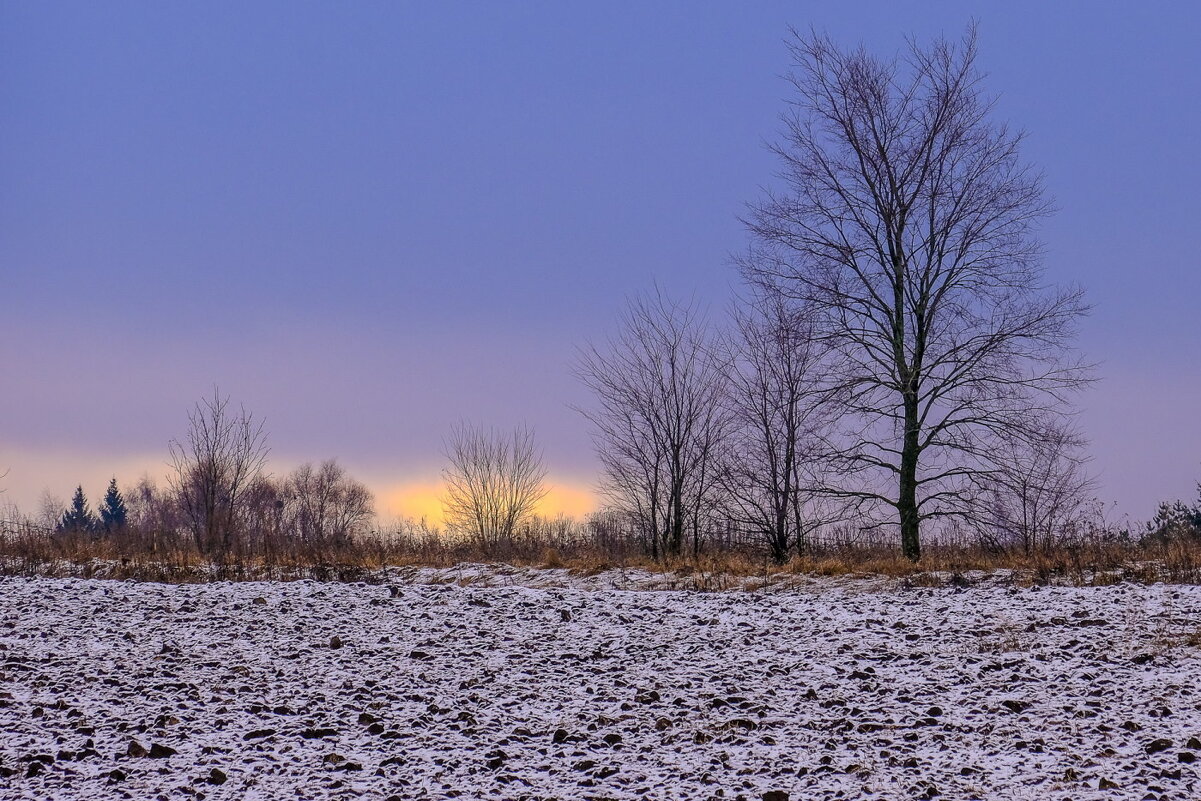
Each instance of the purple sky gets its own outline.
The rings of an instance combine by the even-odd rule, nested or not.
[[[1042,166],[1061,212],[1044,227],[1051,276],[1084,284],[1097,310],[1084,326],[1082,347],[1101,364],[1102,382],[1083,400],[1103,497],[1136,518],[1148,517],[1158,499],[1191,496],[1201,473],[1201,147],[1201,7],[1191,4],[996,2],[561,3],[100,3],[6,2],[0,5],[0,284],[0,463],[8,498],[27,508],[44,486],[64,496],[81,480],[95,496],[113,471],[126,481],[162,466],[169,438],[183,434],[186,408],[215,385],[267,419],[277,466],[336,455],[379,488],[437,478],[442,433],[460,417],[498,426],[527,421],[537,428],[555,478],[578,487],[591,481],[595,467],[586,428],[568,404],[586,399],[568,372],[575,344],[605,334],[625,296],[659,284],[722,309],[736,280],[727,258],[747,241],[735,215],[772,179],[775,166],[762,144],[776,134],[786,91],[786,25],[824,29],[841,42],[893,53],[907,35],[959,34],[973,15],[981,25],[981,58],[1002,117],[1031,132],[1025,155]]]

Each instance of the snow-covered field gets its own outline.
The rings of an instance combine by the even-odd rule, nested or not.
[[[963,799],[1201,799],[1201,658],[1201,587],[908,589],[855,580],[812,580],[780,593],[713,593],[408,583],[392,586],[300,582],[170,585],[89,580],[0,578],[0,797],[7,799],[376,798]]]

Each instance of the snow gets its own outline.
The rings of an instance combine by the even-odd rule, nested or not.
[[[563,572],[498,570],[473,565],[453,571],[413,570],[384,585],[289,582],[166,584],[47,578],[0,578],[0,799],[231,798],[761,799],[774,798],[977,799],[1197,798],[1201,727],[1201,589],[1185,585],[1017,588],[1000,582],[963,589],[922,589],[880,580],[806,578],[773,592],[611,589],[660,586],[651,574],[606,574],[580,579]]]

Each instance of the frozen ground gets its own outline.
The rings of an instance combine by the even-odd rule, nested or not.
[[[1201,659],[1201,588],[1177,587],[907,589],[857,581],[813,580],[781,593],[717,593],[406,583],[394,587],[310,582],[167,585],[90,580],[0,578],[0,798],[60,799],[517,798],[978,799],[1201,798]]]

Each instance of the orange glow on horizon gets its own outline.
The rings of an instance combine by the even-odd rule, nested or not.
[[[561,484],[551,484],[547,495],[539,504],[537,508],[537,514],[545,517],[552,518],[562,515],[576,518],[580,518],[597,510],[597,499],[592,491],[584,487]]]
[[[416,481],[387,488],[378,493],[378,510],[382,516],[409,518],[416,520],[424,519],[431,524],[441,525],[444,521],[442,501],[445,487],[441,482]],[[548,494],[538,505],[536,514],[553,519],[560,514],[578,518],[597,510],[597,500],[592,491],[583,486],[548,482]]]

